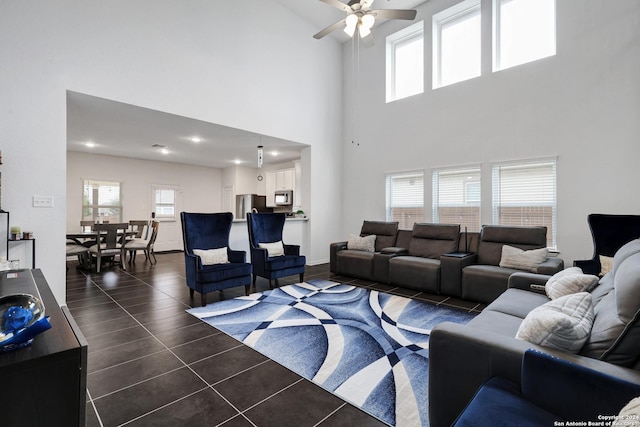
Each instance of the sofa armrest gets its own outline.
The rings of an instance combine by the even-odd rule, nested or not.
[[[537,273],[540,274],[552,275],[564,269],[564,263],[563,259],[556,257],[548,257],[544,262],[539,265],[537,269]]]
[[[390,282],[389,277],[389,260],[397,256],[408,255],[408,251],[406,248],[396,247],[388,247],[383,249],[379,252],[374,254],[373,263],[373,280],[377,282],[387,284]]]
[[[521,272],[516,272],[511,275],[508,280],[508,288],[513,288],[525,290],[543,294],[545,294],[545,288],[546,283],[551,276],[533,273]]]
[[[472,398],[478,388],[490,377],[500,376],[521,386],[521,368],[525,350],[532,348],[582,366],[630,381],[640,383],[640,372],[583,356],[571,354],[536,345],[510,337],[468,326],[445,322],[436,326],[431,332],[429,346],[429,410],[430,426],[436,427],[450,426]]]
[[[462,295],[462,270],[463,268],[476,262],[477,258],[477,254],[473,253],[452,253],[450,254],[442,254],[440,258],[441,279],[440,280],[440,292],[447,295],[461,297]]]
[[[408,249],[407,248],[399,247],[388,247],[381,249],[380,254],[396,256],[403,255],[408,255],[409,253]]]
[[[342,250],[347,250],[347,244],[346,240],[341,242],[335,242],[330,244],[330,272],[337,274],[337,253]]]
[[[640,394],[640,382],[625,375],[624,379],[617,376],[607,374],[537,351],[527,351],[523,359],[521,391],[524,397],[538,406],[566,420],[601,421],[604,417],[617,415],[625,404]]]

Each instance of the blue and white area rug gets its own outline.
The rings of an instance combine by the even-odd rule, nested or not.
[[[476,315],[461,310],[440,306],[325,280],[311,280],[305,282],[186,310],[190,313],[302,376],[310,380],[390,425],[403,426],[428,425],[428,342],[431,329],[440,322],[449,321],[464,324]]]

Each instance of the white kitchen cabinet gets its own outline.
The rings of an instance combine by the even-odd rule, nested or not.
[[[275,199],[274,194],[277,188],[276,186],[277,176],[277,171],[269,171],[265,173],[265,181],[266,203],[266,207],[275,207]]]
[[[275,191],[286,190],[291,190],[295,192],[296,173],[294,168],[287,169],[283,169],[265,172],[265,181],[266,203],[267,207],[276,207],[274,195]]]

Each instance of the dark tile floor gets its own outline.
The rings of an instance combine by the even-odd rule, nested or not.
[[[157,254],[158,263],[153,266],[140,260],[125,272],[118,267],[104,268],[100,274],[78,271],[73,262],[68,262],[67,285],[67,305],[89,343],[87,418],[87,426],[227,426],[368,426],[385,425],[379,421],[185,312],[194,302],[190,300],[184,277],[183,253]],[[307,267],[305,279],[319,278],[335,280],[414,298],[476,311],[485,307],[473,303],[334,275],[329,272],[328,264]],[[243,295],[244,288],[224,290],[224,299]],[[269,289],[267,281],[258,278],[257,291]],[[281,285],[294,283],[297,276],[280,280]],[[211,303],[220,299],[220,294],[209,294],[208,299]]]

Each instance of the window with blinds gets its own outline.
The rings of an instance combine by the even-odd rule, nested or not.
[[[481,179],[481,170],[479,165],[474,167],[436,170],[432,171],[432,214],[434,223],[453,224],[460,224],[462,231],[466,226],[468,231],[476,232],[480,230]]]
[[[496,164],[492,166],[493,208],[493,224],[517,226],[547,226],[547,247],[556,248],[556,159],[544,159],[525,162]]]
[[[153,212],[156,214],[155,218],[159,220],[176,220],[176,188],[172,186],[164,186],[166,187],[155,186],[155,200]]]
[[[105,222],[120,223],[122,216],[121,191],[121,182],[114,182],[90,180],[83,180],[83,209],[82,220],[96,220],[101,219]]]
[[[414,223],[424,222],[424,173],[420,171],[409,172],[387,175],[386,180],[386,217],[387,221],[398,221],[400,229],[412,229]]]

